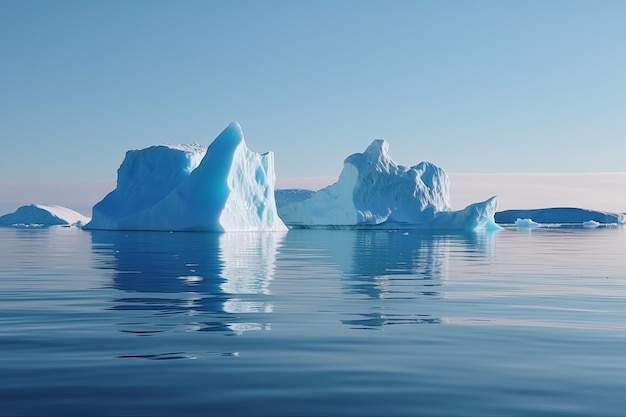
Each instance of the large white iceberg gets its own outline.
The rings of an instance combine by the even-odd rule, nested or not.
[[[93,207],[93,219],[84,229],[185,231],[283,231],[288,229],[278,216],[274,198],[275,177],[273,153],[257,154],[246,147],[241,127],[234,121],[218,136],[208,148],[198,144],[153,146],[145,149],[128,151],[118,171],[117,188]]]
[[[80,226],[89,222],[90,218],[66,207],[55,205],[32,204],[24,206],[18,208],[15,212],[0,216],[0,226],[29,227],[43,227],[61,225]]]
[[[449,194],[449,179],[444,170],[429,162],[423,162],[411,167],[396,164],[388,155],[388,143],[383,140],[374,140],[364,153],[357,153],[345,158],[343,169],[337,182],[315,193],[311,197],[301,201],[295,201],[279,207],[279,215],[289,227],[313,228],[336,227],[361,228],[421,228],[444,229],[476,229],[499,228],[494,221],[494,216],[497,206],[497,200],[495,196],[484,202],[473,204],[460,211],[452,211]]]

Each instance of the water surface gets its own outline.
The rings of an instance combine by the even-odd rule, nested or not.
[[[623,228],[506,230],[489,234],[443,234],[412,231],[353,231],[295,230],[285,233],[169,233],[84,231],[74,228],[55,227],[44,229],[0,229],[0,415],[353,415],[357,416],[402,415],[623,415],[626,404],[626,234]]]

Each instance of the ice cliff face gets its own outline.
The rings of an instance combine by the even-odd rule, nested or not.
[[[482,203],[476,203],[460,211],[451,211],[449,192],[449,179],[444,170],[428,162],[423,162],[411,167],[396,164],[388,155],[388,142],[376,139],[363,153],[356,153],[345,159],[343,169],[337,182],[317,192],[306,200],[287,204],[280,208],[280,216],[287,225],[294,227],[392,227],[458,229],[496,228],[493,217],[498,204],[495,196]]]
[[[274,196],[275,175],[273,153],[260,154],[250,151],[246,146],[241,128],[238,123],[233,122],[215,139],[208,149],[198,144],[155,146],[141,150],[128,151],[118,171],[117,188],[93,207],[93,219],[84,228],[89,229],[185,231],[271,231],[286,230],[286,227],[277,214]]]

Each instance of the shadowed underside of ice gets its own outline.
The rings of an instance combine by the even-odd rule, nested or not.
[[[396,164],[388,155],[388,142],[381,140],[374,140],[364,153],[356,153],[345,159],[343,169],[337,182],[317,192],[303,201],[295,201],[279,207],[279,215],[288,226],[306,228],[344,227],[349,228],[421,228],[444,229],[478,229],[499,228],[494,221],[494,214],[497,207],[497,200],[495,196],[484,202],[473,204],[460,211],[452,211],[449,196],[449,179],[444,170],[429,162],[423,162],[411,167]]]
[[[198,144],[153,146],[145,149],[128,151],[118,171],[117,188],[93,207],[93,220],[84,228],[89,229],[184,231],[276,231],[288,230],[277,214],[274,197],[275,178],[273,152],[259,154],[248,150],[239,123],[233,122],[218,136],[208,148]]]
[[[621,213],[614,213],[577,208],[559,207],[554,208],[549,208],[525,210],[506,210],[495,214],[495,222],[502,224],[516,224],[518,219],[531,220],[536,224],[540,223],[561,224],[581,224],[592,221],[601,224],[626,224],[626,215]],[[587,223],[584,227],[592,227],[596,223]]]
[[[32,205],[23,206],[19,208],[13,213],[0,216],[0,226],[31,227],[42,227],[60,225],[64,225],[81,226],[89,222],[90,218],[83,215],[75,211],[65,207],[56,205],[52,205],[30,204]]]

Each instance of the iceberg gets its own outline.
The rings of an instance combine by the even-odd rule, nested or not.
[[[508,210],[495,213],[495,221],[499,224],[511,224],[516,223],[516,219],[521,218],[531,219],[535,222],[539,223],[562,224],[581,224],[585,222],[592,221],[602,224],[626,224],[626,214],[591,210],[579,208],[565,207],[548,208],[523,210]]]
[[[153,146],[145,149],[128,151],[118,171],[117,187],[93,207],[93,219],[83,228],[88,229],[173,231],[283,231],[288,230],[277,214],[274,193],[275,175],[273,153],[257,154],[247,148],[240,125],[233,121],[207,148],[199,144]]]
[[[429,162],[423,162],[411,167],[396,164],[388,154],[388,143],[383,140],[374,140],[364,153],[355,153],[344,160],[343,170],[335,183],[314,193],[309,197],[300,201],[295,201],[279,206],[279,214],[287,226],[294,228],[395,228],[462,229],[467,230],[500,228],[494,223],[494,215],[497,208],[497,198],[493,197],[483,202],[473,204],[460,211],[452,211],[449,194],[449,179],[444,170]]]
[[[600,226],[600,223],[596,221],[592,220],[590,220],[582,223],[582,226],[585,228],[596,228]]]
[[[540,224],[536,222],[529,218],[517,218],[515,221],[515,225],[517,228],[524,229],[529,229],[534,228],[540,226]]]
[[[87,224],[91,219],[69,208],[57,205],[32,204],[24,206],[18,208],[15,212],[0,216],[0,226],[29,227],[43,227],[60,225],[71,226],[81,226]]]
[[[276,189],[275,192],[275,198],[276,206],[279,211],[284,206],[290,203],[303,201],[309,199],[316,191],[305,189]]]

